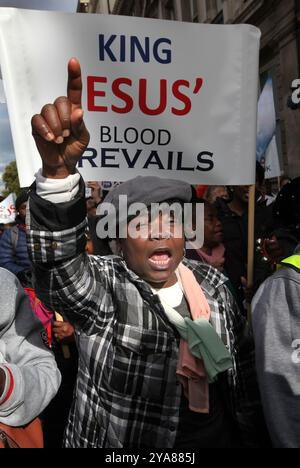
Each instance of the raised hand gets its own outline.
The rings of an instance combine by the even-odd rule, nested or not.
[[[32,133],[43,162],[43,175],[48,178],[64,178],[75,172],[75,168],[77,163],[86,149],[89,142],[90,136],[85,126],[83,119],[83,112],[81,103],[82,89],[82,82],[80,65],[77,59],[73,58],[68,62],[68,74],[67,97],[58,97],[53,104],[46,104],[42,109],[40,114],[34,115],[31,122],[32,126]]]

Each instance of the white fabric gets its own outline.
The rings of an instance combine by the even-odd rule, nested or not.
[[[70,201],[75,198],[79,190],[80,175],[78,172],[74,174],[70,175],[66,178],[62,179],[57,179],[45,178],[42,174],[41,168],[35,175],[36,179],[37,194],[42,198],[53,203],[61,203]]]
[[[0,369],[5,373],[5,381],[4,390],[0,398],[0,406],[4,402],[8,394],[10,388],[11,382],[11,377],[8,371],[5,366],[0,365]]]
[[[179,282],[176,283],[176,284],[168,288],[163,288],[158,290],[152,288],[153,293],[158,295],[161,300],[162,304],[168,304],[170,307],[175,308],[179,306],[181,304],[183,296],[183,292]]]

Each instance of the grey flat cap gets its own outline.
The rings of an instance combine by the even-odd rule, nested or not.
[[[109,204],[113,205],[116,211],[117,219],[117,224],[125,220],[123,212],[120,212],[120,197],[127,196],[127,208],[134,203],[142,203],[147,207],[154,203],[162,203],[171,200],[177,200],[183,203],[187,203],[191,201],[192,197],[192,189],[189,184],[181,181],[169,179],[164,179],[150,176],[144,177],[140,176],[123,183],[110,191],[103,201],[104,204]]]

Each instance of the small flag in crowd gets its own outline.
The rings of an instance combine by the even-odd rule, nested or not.
[[[13,223],[15,221],[16,213],[15,204],[16,196],[13,192],[13,194],[11,194],[1,202],[0,203],[0,223],[3,224]]]

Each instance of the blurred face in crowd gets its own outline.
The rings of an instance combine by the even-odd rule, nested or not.
[[[142,279],[155,288],[169,287],[177,282],[175,272],[183,257],[185,242],[182,220],[175,220],[175,217],[171,215],[161,214],[154,220],[149,219],[150,214],[145,214],[138,217],[133,220],[138,234],[138,238],[133,238],[130,234],[129,229],[130,223],[128,227],[128,235],[127,239],[120,239],[119,242],[124,259],[128,267]]]
[[[229,197],[227,189],[225,186],[216,186],[212,188],[211,189],[207,197],[206,197],[208,202],[212,204],[219,198],[222,198],[227,200]]]
[[[89,216],[96,216],[97,207],[97,203],[92,199],[88,199],[86,200],[87,214]]]
[[[238,186],[234,187],[234,196],[237,200],[238,201],[243,204],[248,204],[249,201],[250,185],[245,185],[247,186]]]
[[[26,216],[26,212],[27,202],[25,202],[21,204],[18,211],[19,216],[23,222],[24,221],[25,221]]]
[[[280,188],[282,189],[283,187],[291,182],[291,179],[286,177],[287,178],[283,178],[280,183]]]
[[[215,208],[209,203],[205,203],[204,214],[204,245],[210,248],[218,247],[223,241],[223,232],[222,225],[220,221],[217,216],[217,212]]]

